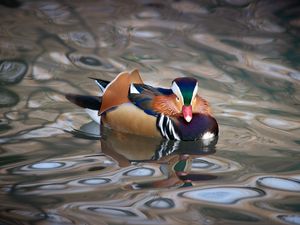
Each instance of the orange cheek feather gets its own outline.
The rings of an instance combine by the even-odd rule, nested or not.
[[[207,115],[211,115],[211,110],[209,106],[207,101],[198,95],[196,95],[195,99],[192,104],[192,107],[193,113],[198,113]]]
[[[191,110],[185,109],[187,110],[183,110],[183,106],[184,106],[181,102],[177,101],[176,102],[176,97],[175,95],[171,95],[169,96],[156,96],[153,100],[152,106],[154,110],[155,111],[161,113],[162,113],[167,116],[174,116],[178,117],[182,116],[185,117],[184,114],[186,114],[192,117],[193,116],[189,114],[198,113],[207,115],[211,115],[211,110],[206,100],[197,95],[191,106]]]
[[[161,113],[168,116],[180,116],[181,112],[182,105],[178,102],[176,100],[176,96],[174,95],[170,95],[172,96],[157,96],[153,99],[153,103],[152,108],[153,106],[154,111]]]

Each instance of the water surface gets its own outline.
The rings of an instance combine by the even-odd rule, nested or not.
[[[0,1],[0,174],[0,224],[110,224],[223,224],[300,224],[300,57],[299,53],[300,27],[300,6],[297,0],[275,1],[228,0],[210,1],[87,1],[28,1]],[[171,81],[178,76],[191,76],[199,79],[199,93],[209,101],[220,126],[219,140],[215,146],[204,147],[197,143],[190,145],[168,141],[154,140],[107,131],[99,139],[99,127],[93,123],[85,111],[67,102],[63,94],[67,92],[98,95],[98,87],[87,77],[97,77],[111,81],[119,72],[139,68],[144,80],[153,85],[169,86]]]

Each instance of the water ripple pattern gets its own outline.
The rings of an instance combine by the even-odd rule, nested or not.
[[[195,190],[189,191],[182,193],[182,196],[185,197],[192,199],[201,201],[205,201],[213,203],[226,204],[233,204],[244,199],[262,196],[264,193],[263,191],[249,188],[233,187],[216,187],[218,188],[214,188]]]
[[[300,192],[300,180],[293,179],[289,179],[277,177],[263,177],[259,179],[258,178],[257,183],[261,186],[263,186],[268,188],[272,188],[285,191],[293,191]]]
[[[108,1],[58,1],[12,0],[0,2],[0,200],[0,224],[14,225],[19,224],[79,224],[94,225],[121,224],[174,225],[189,224],[218,225],[234,224],[245,225],[294,225],[300,224],[300,137],[300,58],[299,51],[300,29],[300,4],[298,0],[276,1],[272,0],[164,1],[149,0],[139,1],[120,0]],[[138,68],[144,81],[154,86],[168,87],[176,77],[189,76],[198,79],[200,95],[210,103],[211,109],[219,124],[220,132],[217,145],[210,152],[200,147],[181,149],[184,145],[114,133],[92,121],[91,114],[96,120],[100,119],[97,113],[91,113],[68,102],[65,97],[66,93],[98,96],[100,91],[91,78],[113,80],[119,72],[132,70]]]

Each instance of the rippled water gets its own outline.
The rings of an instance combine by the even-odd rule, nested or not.
[[[7,224],[206,224],[300,224],[300,41],[300,5],[298,0],[277,1],[272,0],[158,1],[151,0],[137,1],[30,1],[0,1],[0,150],[0,203],[0,224]],[[67,102],[63,94],[67,92],[75,93],[98,94],[98,87],[87,77],[96,77],[111,80],[121,71],[139,68],[144,79],[151,84],[168,86],[175,77],[187,75],[198,79],[201,95],[209,101],[220,126],[220,137],[215,147],[205,148],[198,143],[189,144],[136,137],[108,131],[99,140],[99,127],[93,123],[85,111]]]

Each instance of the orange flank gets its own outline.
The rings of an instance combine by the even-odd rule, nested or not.
[[[156,117],[151,116],[145,113],[141,110],[132,104],[128,103],[124,103],[115,109],[107,112],[102,116],[102,122],[105,126],[117,131],[150,137],[160,137],[160,134],[156,127]]]

